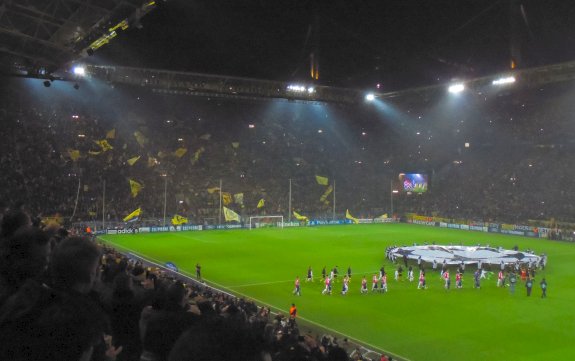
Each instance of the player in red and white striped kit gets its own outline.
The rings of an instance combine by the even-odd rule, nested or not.
[[[382,277],[380,279],[380,292],[384,292],[385,294],[388,290],[387,283],[387,275],[385,272]]]
[[[368,292],[367,285],[367,281],[365,275],[362,279],[361,286],[361,291],[362,295],[363,293],[367,293]]]
[[[332,282],[331,278],[327,277],[325,280],[325,288],[322,292],[322,294],[326,294],[331,295],[331,286],[332,288],[331,282]]]
[[[374,274],[372,280],[372,287],[371,291],[377,290],[378,286],[378,278],[377,274]]]

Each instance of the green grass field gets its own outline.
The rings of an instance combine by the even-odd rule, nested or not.
[[[401,224],[310,227],[300,228],[191,232],[104,236],[100,238],[117,248],[131,251],[158,263],[173,262],[183,271],[195,275],[195,263],[201,263],[203,277],[209,282],[235,294],[247,297],[286,313],[292,302],[297,303],[299,318],[347,336],[377,350],[387,351],[409,360],[423,361],[448,360],[565,360],[575,357],[575,245],[566,243],[520,237]],[[509,248],[515,245],[548,254],[548,268],[537,273],[532,296],[528,298],[523,283],[519,282],[514,296],[506,289],[497,288],[495,277],[489,281],[483,280],[482,289],[473,289],[471,271],[466,272],[462,289],[444,290],[439,274],[427,273],[428,290],[418,290],[416,282],[397,282],[388,276],[389,290],[387,294],[360,295],[361,276],[370,276],[383,265],[391,275],[394,266],[384,258],[385,246],[420,244],[426,241],[439,244],[462,243],[466,245],[487,244]],[[340,295],[341,283],[337,283],[331,296],[321,295],[323,285],[319,279],[322,267],[333,268],[337,264],[342,275],[351,264],[353,276],[348,295]],[[295,276],[302,278],[302,297],[292,295]],[[548,283],[548,298],[541,300],[539,282],[545,276]],[[311,264],[316,280],[313,284],[305,282],[306,270]]]

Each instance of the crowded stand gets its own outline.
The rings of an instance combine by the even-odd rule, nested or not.
[[[122,219],[136,208],[143,209],[137,224],[162,225],[164,213],[184,215],[190,224],[206,224],[218,218],[220,191],[231,194],[224,202],[244,217],[254,215],[289,215],[291,208],[316,219],[331,219],[333,203],[318,175],[327,177],[337,193],[337,216],[342,218],[347,208],[362,218],[373,218],[387,212],[400,219],[407,213],[491,222],[570,222],[574,212],[572,138],[572,83],[550,84],[544,87],[496,94],[476,94],[457,106],[441,98],[389,100],[384,114],[368,104],[346,105],[198,97],[154,93],[147,89],[105,84],[84,85],[79,91],[40,87],[32,81],[11,79],[4,82],[0,104],[0,155],[2,223],[0,245],[0,359],[7,360],[275,360],[361,360],[361,355],[349,341],[301,330],[287,315],[272,314],[269,309],[216,290],[200,282],[175,278],[172,274],[95,242],[85,225],[102,226],[101,220],[118,227],[130,227]],[[430,176],[429,190],[421,194],[391,193],[390,187],[399,189],[398,174],[408,171],[424,172]]]
[[[72,93],[60,89],[36,89],[28,93],[27,87],[38,87],[33,81],[13,81],[3,90],[0,169],[4,175],[1,198],[6,205],[25,203],[35,215],[50,216],[59,215],[73,222],[102,220],[102,203],[105,191],[105,221],[119,222],[136,207],[143,207],[142,218],[162,223],[164,201],[169,215],[182,214],[194,225],[209,222],[218,216],[219,192],[214,192],[222,181],[222,190],[232,197],[223,201],[242,216],[269,214],[288,215],[288,186],[292,184],[292,208],[318,219],[332,217],[332,193],[324,196],[325,188],[318,185],[315,176],[321,175],[336,183],[337,214],[348,208],[362,218],[372,218],[384,213],[391,213],[389,185],[400,190],[396,175],[411,170],[429,175],[430,191],[423,194],[395,194],[393,213],[400,215],[405,212],[485,221],[522,222],[529,220],[568,222],[573,212],[571,185],[573,164],[570,120],[574,105],[568,99],[572,92],[572,83],[551,84],[544,87],[503,93],[471,95],[459,104],[452,104],[438,97],[420,101],[401,98],[388,100],[390,111],[381,113],[371,104],[346,105],[293,103],[277,101],[201,98],[155,93],[145,89],[124,86],[112,87],[102,84]],[[130,194],[131,179],[140,185],[136,196]],[[264,198],[266,207],[257,208],[258,201]]]

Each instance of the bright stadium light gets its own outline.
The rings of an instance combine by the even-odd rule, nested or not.
[[[76,75],[80,76],[84,76],[85,74],[85,68],[82,66],[75,66],[73,69],[73,73]]]
[[[375,99],[375,95],[372,93],[368,93],[365,97],[366,100],[369,101],[373,101]]]
[[[288,85],[287,89],[288,91],[297,92],[304,92],[307,90],[305,86],[301,85],[298,85],[294,84],[292,85]]]
[[[453,94],[456,94],[461,92],[466,89],[465,88],[464,84],[460,83],[459,83],[449,86],[448,91]]]
[[[308,87],[307,89],[308,93],[312,94],[313,92],[314,94],[315,90],[313,87]]]
[[[517,79],[513,76],[509,76],[509,77],[500,78],[492,81],[492,84],[495,85],[502,85],[514,83],[516,80]]]

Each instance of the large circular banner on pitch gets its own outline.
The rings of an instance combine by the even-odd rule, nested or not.
[[[426,245],[424,246],[396,247],[390,250],[390,256],[401,259],[405,256],[410,260],[417,260],[421,258],[421,261],[431,263],[435,260],[438,263],[445,263],[449,265],[457,265],[462,263],[469,264],[478,263],[487,264],[500,265],[502,261],[506,264],[513,264],[518,262],[525,264],[539,264],[541,257],[531,253],[490,247],[476,246],[454,246],[432,245]]]

